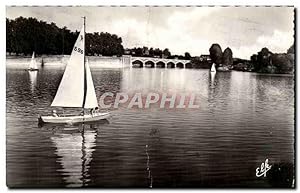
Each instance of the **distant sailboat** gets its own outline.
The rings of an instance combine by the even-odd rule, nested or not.
[[[85,114],[84,109],[98,108],[98,104],[97,100],[94,86],[91,73],[89,66],[86,62],[85,57],[85,17],[83,27],[76,41],[72,52],[61,81],[55,97],[51,105],[53,107],[73,107],[82,108],[83,112],[79,115],[66,115],[59,116],[55,113],[53,113],[53,116],[40,116],[39,121],[46,123],[73,123],[95,121],[108,118],[110,114],[107,112],[103,113],[97,112]]]
[[[215,63],[213,63],[211,67],[210,72],[216,72]]]
[[[33,52],[31,60],[29,66],[28,71],[37,71],[38,69],[37,64],[35,58],[35,53]]]

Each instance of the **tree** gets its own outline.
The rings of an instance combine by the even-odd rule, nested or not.
[[[232,50],[228,47],[224,50],[222,60],[222,64],[225,66],[232,66],[233,64],[233,55]]]
[[[141,55],[145,56],[149,56],[149,51],[148,47],[145,47],[144,45],[143,50],[143,54]]]
[[[162,56],[162,50],[158,49],[160,48],[155,48],[157,49],[154,49],[154,56],[157,56],[161,58]]]
[[[288,54],[294,54],[295,53],[294,50],[294,43],[287,51]]]
[[[191,58],[191,56],[189,52],[185,52],[184,56],[185,54],[184,58],[187,60],[190,60]]]
[[[271,57],[272,62],[272,66],[273,64],[275,68],[276,66],[276,73],[283,73],[292,72],[293,70],[294,63],[293,61],[293,57],[291,57],[287,54],[273,54]]]
[[[19,17],[14,20],[6,19],[7,29],[6,27],[7,49],[6,47],[7,52],[12,53],[28,55],[34,51],[38,54],[70,54],[73,48],[75,42],[79,33],[78,31],[72,32],[65,27],[61,28],[57,27],[55,23],[47,23],[43,21],[39,21],[34,18],[27,18]],[[86,47],[87,55],[101,54],[109,56],[116,55],[122,55],[124,51],[122,44],[122,39],[114,34],[105,33],[101,32],[101,33],[86,34]]]
[[[222,63],[222,59],[223,55],[221,47],[219,44],[212,44],[212,45],[209,50],[210,53],[210,57],[213,63],[215,63],[217,66]]]
[[[154,56],[154,51],[152,47],[149,49],[149,56],[152,57]]]
[[[256,54],[252,55],[250,59],[251,59],[251,63],[252,63],[256,72],[271,73],[292,73],[294,69],[294,54],[291,54],[293,50],[293,46],[286,51],[289,53],[276,53],[274,54],[271,52],[266,48],[262,48],[262,50]]]
[[[141,48],[135,48],[133,49],[135,53],[135,57],[136,56],[140,57],[143,56],[143,49]]]
[[[15,38],[15,34],[13,28],[14,30],[14,22],[13,22],[10,20],[6,18],[6,50],[10,55],[15,49],[15,44],[14,40]]]
[[[255,70],[256,68],[256,67],[258,64],[258,55],[257,54],[253,54],[250,58],[250,60],[254,68]]]
[[[271,61],[271,57],[272,53],[268,50],[268,48],[264,47],[266,48],[262,48],[262,49],[259,53],[258,51],[257,58],[257,62],[254,66],[255,71],[260,72],[266,72],[267,70],[267,68]]]
[[[171,56],[171,54],[168,48],[165,48],[162,53],[164,58],[167,58]]]

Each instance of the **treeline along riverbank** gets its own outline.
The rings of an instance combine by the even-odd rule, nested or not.
[[[57,27],[55,23],[47,23],[43,21],[39,21],[34,18],[27,18],[19,17],[13,20],[6,19],[6,50],[9,54],[13,53],[17,55],[31,55],[34,50],[37,55],[45,54],[50,55],[55,55],[62,54],[70,55],[77,37],[78,37],[79,31],[72,32],[65,27],[61,28]],[[123,54],[124,49],[122,45],[122,39],[116,35],[105,32],[100,33],[97,32],[93,33],[86,33],[86,51],[87,55],[102,55],[106,56],[121,55]]]
[[[232,50],[228,46],[223,52],[220,44],[212,44],[209,50],[210,55],[202,55],[199,57],[192,57],[191,62],[194,68],[210,68],[212,63],[215,63],[218,71],[229,71],[233,70],[242,71],[263,73],[286,74],[294,74],[295,59],[294,44],[288,49],[286,53],[273,53],[267,48],[263,48],[255,54],[250,57],[250,60],[237,58],[234,58]]]

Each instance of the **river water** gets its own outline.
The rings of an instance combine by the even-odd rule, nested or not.
[[[6,73],[7,80],[6,89],[7,186],[12,187],[139,187],[145,188],[202,187],[294,187],[294,77],[287,75],[267,75],[244,72],[218,73],[214,76],[207,70],[179,69],[114,69],[92,68],[92,74],[98,98],[104,92],[122,92],[130,94],[155,92],[162,93],[195,93],[199,108],[191,109],[160,108],[154,105],[148,109],[128,108],[122,106],[116,109],[111,108],[112,117],[100,123],[71,125],[38,125],[38,115],[48,113],[53,109],[49,107],[55,94],[65,68],[46,66],[37,72],[29,72],[17,67],[8,67]],[[265,177],[256,177],[256,169],[268,159],[271,166]]]

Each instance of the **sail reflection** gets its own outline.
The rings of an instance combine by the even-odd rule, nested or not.
[[[207,75],[201,76],[203,72],[195,71],[189,71],[185,69],[164,69],[154,68],[156,69],[144,68],[141,69],[137,68],[132,69],[124,70],[122,72],[123,75],[121,85],[121,92],[132,93],[141,92],[139,93],[147,94],[154,91],[159,92],[170,92],[174,93],[195,92],[203,92],[203,89],[207,89],[204,84],[198,83],[205,80]],[[199,77],[196,80],[195,77]]]
[[[210,72],[210,77],[209,75],[210,79],[210,85],[213,89],[215,80],[216,72]]]
[[[95,150],[96,143],[96,139],[98,134],[96,124],[81,124],[76,126],[70,125],[57,125],[52,128],[54,135],[50,138],[56,148],[55,154],[58,156],[57,162],[63,167],[57,171],[62,172],[63,178],[67,185],[67,187],[80,187],[87,186],[91,180],[89,172],[90,167],[90,163],[93,159],[92,155]]]
[[[33,93],[37,85],[37,75],[38,71],[28,71],[29,75],[30,85],[31,90]]]

